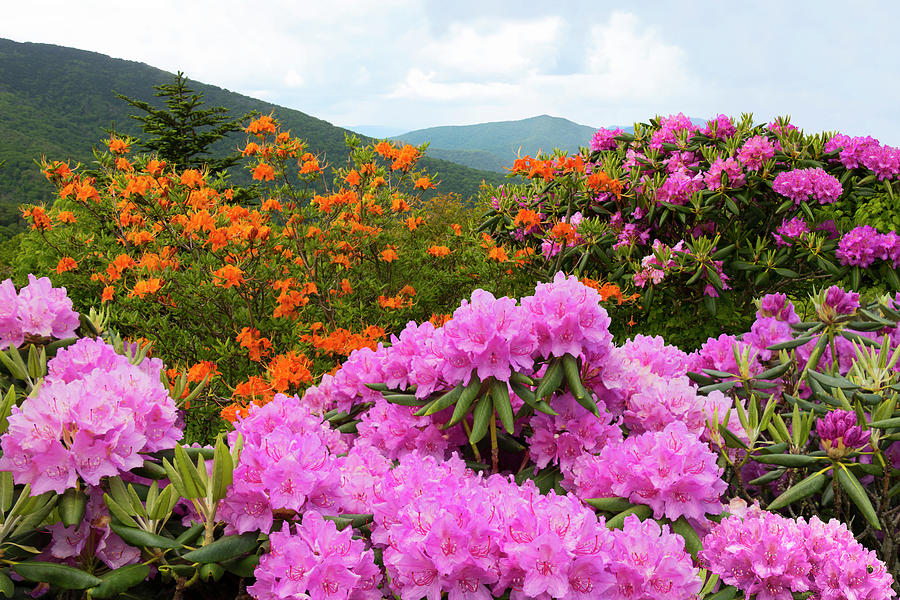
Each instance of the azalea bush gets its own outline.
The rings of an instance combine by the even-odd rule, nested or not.
[[[526,157],[516,160],[510,176],[520,180],[483,193],[492,206],[481,224],[511,251],[529,249],[545,259],[534,263],[538,274],[547,277],[558,270],[608,278],[621,287],[640,291],[644,331],[671,333],[681,343],[697,345],[710,335],[749,324],[746,320],[753,299],[769,293],[787,293],[798,299],[815,289],[844,280],[856,290],[862,285],[900,290],[896,269],[900,264],[900,243],[894,219],[900,169],[900,151],[870,138],[853,138],[839,134],[806,135],[783,118],[766,125],[754,125],[749,114],[735,120],[721,114],[701,128],[681,114],[636,124],[633,135],[617,130],[600,129],[582,154]],[[682,320],[667,328],[672,304],[704,305],[709,318],[687,331]]]
[[[170,363],[170,378],[184,373],[192,383],[211,379],[211,395],[197,398],[187,424],[189,438],[204,441],[215,439],[217,412],[231,419],[251,402],[266,402],[276,393],[299,393],[319,375],[332,369],[354,349],[374,346],[410,319],[439,319],[477,284],[498,291],[511,290],[524,283],[518,264],[491,258],[472,232],[472,221],[459,201],[445,196],[426,201],[419,196],[439,183],[415,168],[422,151],[412,146],[396,147],[387,142],[365,147],[350,138],[347,165],[333,165],[334,182],[321,181],[326,164],[299,139],[280,129],[273,117],[260,117],[245,127],[249,138],[242,152],[256,184],[251,190],[236,190],[196,169],[173,171],[153,155],[130,156],[130,140],[110,137],[93,174],[83,174],[62,162],[45,162],[44,173],[58,187],[59,197],[50,210],[38,205],[22,209],[33,230],[19,248],[18,269],[43,268],[85,305],[102,303],[116,329],[129,339],[152,341],[154,353]]]
[[[0,532],[0,593],[9,597],[26,590],[93,597],[229,597],[246,593],[255,598],[440,598],[696,598],[890,598],[896,595],[900,415],[897,409],[900,297],[883,296],[865,305],[857,294],[834,287],[813,298],[816,319],[804,323],[783,295],[762,297],[752,329],[743,335],[713,339],[689,354],[657,337],[640,336],[616,346],[599,291],[561,273],[518,300],[476,289],[442,325],[410,322],[391,345],[356,349],[333,375],[325,375],[301,397],[278,394],[264,406],[251,405],[212,449],[179,446],[178,386],[169,386],[162,363],[105,328],[101,315],[78,316],[64,291],[39,278],[18,291],[6,280],[0,287],[10,309],[0,315],[4,397],[0,493],[4,517]],[[33,321],[36,314],[51,315],[50,325]]]

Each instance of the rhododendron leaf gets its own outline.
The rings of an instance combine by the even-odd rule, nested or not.
[[[390,389],[386,384],[382,383],[366,383],[365,386],[370,389],[374,391],[385,392],[390,391]]]
[[[794,502],[810,496],[820,490],[825,483],[826,478],[822,470],[809,476],[789,488],[774,500],[765,510],[772,511],[782,508]]]
[[[536,381],[530,377],[522,373],[513,371],[510,375],[510,383],[516,383],[522,386],[534,386],[536,383]]]
[[[69,566],[57,563],[33,561],[20,563],[13,565],[12,570],[27,580],[35,582],[44,582],[60,588],[73,590],[86,589],[102,583],[100,579],[82,570]]]
[[[468,413],[481,388],[482,383],[480,379],[473,373],[468,384],[467,384],[457,400],[452,415],[445,428],[455,425],[463,419]]]
[[[686,374],[690,379],[696,383],[703,385],[707,385],[715,383],[715,379],[699,373],[688,371]]]
[[[505,431],[511,435],[514,433],[514,417],[507,384],[492,378],[490,385],[490,392],[494,408],[499,417]]]
[[[725,381],[718,383],[701,387],[698,391],[703,394],[707,395],[711,392],[716,391],[724,392],[729,390],[733,388],[738,382],[731,380],[729,381]]]
[[[757,462],[795,468],[813,465],[827,459],[827,457],[817,457],[800,454],[768,454],[764,455],[755,455],[750,457]]]
[[[457,402],[465,388],[466,387],[461,383],[456,386],[439,397],[426,408],[415,413],[416,416],[429,416],[445,409]]]
[[[11,578],[4,572],[0,572],[0,592],[6,597],[11,598],[14,593],[14,584]]]
[[[198,575],[201,581],[218,581],[225,574],[225,568],[216,563],[205,563],[199,568]]]
[[[35,497],[28,497],[29,486],[26,485],[8,517],[19,515],[24,516],[17,524],[8,537],[13,538],[26,533],[31,533],[33,529],[39,526],[56,506],[59,497],[56,493],[49,491]],[[25,498],[23,502],[22,495]]]
[[[762,485],[776,480],[782,477],[786,471],[783,469],[775,469],[758,478],[751,480],[748,484],[755,485]]]
[[[354,434],[358,433],[357,427],[360,422],[359,420],[355,420],[348,423],[346,423],[336,428],[336,431],[347,434]]]
[[[178,536],[175,541],[182,545],[187,546],[191,545],[204,531],[204,523],[196,523],[187,529]]]
[[[183,546],[175,540],[153,533],[137,527],[129,526],[112,521],[110,524],[111,529],[125,541],[132,546],[141,547],[167,549],[181,548]]]
[[[427,405],[431,406],[437,400],[432,400],[431,397],[421,398],[416,397],[414,394],[396,394],[392,393],[390,394],[384,394],[384,399],[390,403],[406,406],[420,406]]]
[[[228,560],[220,563],[224,568],[240,577],[246,578],[253,577],[254,572],[260,561],[260,557],[254,553],[247,556]]]
[[[854,390],[860,387],[843,377],[838,377],[821,373],[817,371],[809,371],[807,376],[813,379],[826,388],[837,388],[850,390]]]
[[[108,509],[112,515],[114,517],[124,524],[131,527],[138,527],[138,523],[133,519],[128,510],[120,504],[107,493],[104,493],[103,497]]]
[[[900,417],[894,417],[887,419],[875,421],[868,424],[869,428],[883,429],[887,429],[891,428],[900,427]]]
[[[165,479],[167,476],[165,469],[158,463],[148,460],[144,460],[143,466],[131,470],[134,474],[148,479],[155,480]]]
[[[621,529],[624,525],[625,518],[633,514],[643,521],[652,516],[653,511],[648,505],[638,504],[619,513],[605,522],[608,529]]]
[[[154,512],[159,494],[158,483],[157,481],[152,481],[147,492],[145,502],[145,508],[148,516]]]
[[[12,505],[14,493],[14,481],[13,474],[8,471],[0,471],[0,513],[5,515],[10,509]]]
[[[856,476],[842,463],[838,463],[838,467],[836,470],[837,479],[839,483],[863,515],[867,522],[876,530],[881,530],[881,525],[869,498]]]
[[[719,378],[730,378],[735,377],[735,374],[723,371],[716,370],[710,369],[705,369],[705,368],[701,370],[707,374]]]
[[[215,504],[220,500],[226,497],[228,488],[233,483],[233,473],[234,465],[232,461],[232,457],[221,433],[216,440],[212,479],[212,500]]]
[[[143,564],[131,564],[110,571],[100,576],[101,583],[95,587],[89,588],[88,592],[92,598],[112,598],[122,593],[145,580],[148,576],[150,572],[150,566]]]
[[[128,484],[127,488],[129,500],[133,511],[131,514],[136,515],[142,518],[147,518],[146,508],[134,488],[133,484]]]
[[[24,380],[28,378],[27,370],[16,350],[14,354],[15,347],[10,347],[8,352],[0,351],[0,360],[6,368],[15,379]],[[13,356],[18,357],[18,361],[14,360]],[[12,386],[9,391],[13,391]]]
[[[598,510],[606,512],[613,512],[618,513],[634,506],[630,501],[625,498],[619,497],[602,497],[600,498],[594,498],[586,499],[585,502],[589,505]]]
[[[881,346],[876,341],[866,337],[860,335],[851,331],[845,330],[841,330],[840,335],[849,341],[865,345],[869,347],[875,348],[879,348]]]
[[[694,528],[688,523],[684,516],[680,516],[671,526],[673,532],[681,536],[685,542],[685,549],[696,562],[697,555],[703,548],[701,540]]]
[[[175,452],[175,466],[183,483],[184,489],[182,496],[188,499],[195,499],[205,497],[206,493],[206,489],[196,466],[190,459],[184,449],[181,445],[176,445],[174,450]]]
[[[32,345],[29,348],[27,365],[29,374],[32,379],[35,380],[44,376],[47,371],[46,365],[47,359],[45,350],[42,346],[40,352],[37,351],[36,346]]]
[[[543,376],[537,386],[535,393],[536,399],[542,399],[546,396],[556,391],[562,381],[563,375],[563,367],[559,358],[554,358],[549,364]]]
[[[526,447],[510,435],[509,435],[502,431],[497,433],[498,445],[501,449],[508,452],[517,453],[525,451]]]
[[[469,438],[470,444],[477,444],[485,435],[488,429],[490,418],[494,411],[493,406],[493,402],[489,394],[486,394],[480,398],[473,412],[474,419],[472,429]]]
[[[719,423],[719,431],[725,441],[727,447],[749,449],[745,442],[734,434],[726,425],[725,423]]]
[[[258,532],[251,532],[238,535],[229,535],[218,539],[205,546],[184,554],[182,558],[193,563],[208,563],[224,561],[244,554],[257,547]]]
[[[58,508],[61,520],[65,527],[72,527],[80,524],[85,513],[87,501],[87,497],[84,492],[75,488],[69,488],[59,497],[58,504]]]
[[[147,507],[147,512],[150,519],[157,521],[164,519],[168,516],[172,509],[179,499],[173,498],[174,488],[170,483],[160,492],[151,505],[150,498],[148,494]]]
[[[766,380],[779,378],[794,365],[790,362],[788,362],[764,371],[755,377],[758,379],[762,379]]]
[[[162,459],[162,464],[167,474],[168,478],[180,496],[184,498],[188,498],[188,489],[181,477],[175,469],[169,462],[167,459]]]

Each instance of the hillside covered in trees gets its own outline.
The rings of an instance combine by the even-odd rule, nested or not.
[[[116,97],[116,93],[162,107],[162,100],[154,96],[154,87],[172,82],[174,74],[137,62],[111,58],[101,54],[46,44],[20,43],[0,38],[0,205],[0,238],[8,237],[24,227],[18,216],[18,205],[25,203],[52,202],[53,190],[33,162],[40,157],[86,163],[93,160],[93,149],[111,128],[119,133],[140,137],[140,124],[130,117],[137,110]],[[284,127],[309,142],[309,149],[336,166],[346,161],[345,136],[351,132],[301,112],[255,99],[191,79],[190,88],[203,95],[204,107],[222,106],[228,109],[230,118],[238,118],[252,110],[263,114],[274,113]],[[451,162],[426,157],[419,164],[438,176],[440,193],[456,193],[465,199],[476,193],[482,181],[495,184],[502,180],[502,175],[468,168]],[[236,132],[211,148],[216,155],[228,155],[243,142],[244,135]],[[231,169],[236,183],[246,183],[246,175],[239,166]]]

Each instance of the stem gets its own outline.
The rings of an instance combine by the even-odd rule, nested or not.
[[[470,441],[470,445],[473,451],[476,461],[480,463],[482,462],[481,456],[476,444],[475,444]],[[464,418],[462,421],[468,440],[471,438],[471,428],[468,423]]]
[[[494,474],[498,474],[498,467],[499,457],[497,437],[496,417],[496,413],[492,413],[490,419],[490,434],[491,442],[492,464],[492,469]]]

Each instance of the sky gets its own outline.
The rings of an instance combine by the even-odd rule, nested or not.
[[[32,0],[3,6],[0,37],[17,41],[58,44],[141,62],[200,81],[285,106],[364,133],[390,135],[427,127],[513,120],[547,114],[594,127],[620,125],[681,112],[693,118],[753,113],[758,124],[786,114],[807,133],[836,130],[849,135],[871,135],[886,143],[900,146],[900,35],[900,2],[867,0],[666,1],[607,2],[600,0],[519,1],[463,0],[327,0],[155,0],[149,3],[126,0]]]

